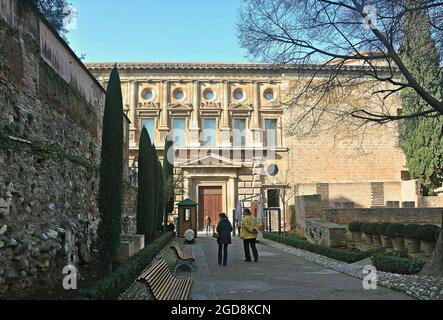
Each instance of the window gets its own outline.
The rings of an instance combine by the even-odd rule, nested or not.
[[[266,146],[271,147],[276,147],[278,142],[277,139],[277,120],[275,119],[265,119],[265,140]]]
[[[142,128],[144,127],[147,129],[151,143],[154,143],[154,139],[155,123],[155,119],[151,118],[149,119],[142,119]]]
[[[246,120],[244,119],[233,119],[233,146],[236,147],[245,147],[246,143]]]
[[[274,94],[272,89],[267,89],[264,93],[264,95],[265,99],[269,101],[273,101],[274,99]]]
[[[278,208],[280,207],[279,200],[279,190],[277,189],[268,189],[267,192],[267,202],[268,208]]]
[[[278,174],[279,170],[278,166],[275,164],[271,164],[267,167],[266,171],[267,169],[267,174],[271,176],[276,176]]]
[[[206,146],[216,146],[216,119],[203,119],[203,140],[204,138],[203,145]]]
[[[186,119],[182,118],[176,118],[174,119],[173,120],[173,129],[174,145],[180,147],[182,147],[186,145]]]
[[[144,91],[143,95],[142,95],[145,100],[152,100],[154,97],[154,92],[150,89],[148,89]]]
[[[242,90],[240,89],[236,89],[234,92],[234,98],[239,101],[243,100],[244,96],[244,94]]]
[[[183,90],[181,89],[176,89],[174,92],[174,97],[176,100],[180,100],[184,99],[185,95]]]
[[[191,219],[191,209],[189,208],[185,208],[185,221],[190,221]]]
[[[211,90],[213,89],[206,89],[204,92],[204,98],[209,101],[214,99],[214,95],[215,96],[213,91]]]

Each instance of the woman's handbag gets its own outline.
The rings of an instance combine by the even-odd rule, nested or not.
[[[219,238],[219,234],[215,232],[214,231],[213,236],[214,238],[218,239]]]

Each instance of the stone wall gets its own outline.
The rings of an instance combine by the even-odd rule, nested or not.
[[[443,208],[365,208],[343,209],[334,209],[324,208],[322,214],[322,219],[326,221],[333,222],[339,224],[348,224],[353,221],[371,222],[412,223],[432,223],[441,224],[442,220]]]
[[[321,199],[320,195],[308,195],[304,196],[295,196],[296,226],[296,232],[298,235],[303,236],[305,232],[305,224],[306,218],[321,218]]]
[[[309,242],[326,246],[335,247],[346,247],[347,243],[346,236],[347,228],[334,223],[323,221],[318,220],[320,219],[308,218],[305,222],[305,237]]]
[[[98,169],[100,153],[104,91],[65,43],[47,27],[25,1],[11,0],[8,6],[1,6],[0,27],[0,249],[0,295],[11,296],[26,293],[20,290],[28,287],[33,290],[55,286],[62,287],[62,268],[69,263],[78,265],[89,262],[95,244],[98,219],[96,196],[98,189]],[[43,58],[42,44],[59,48],[58,52],[74,71],[55,69],[48,62],[48,57]],[[89,87],[82,92],[71,83],[80,83],[87,78]],[[63,78],[66,73],[70,75],[69,83]],[[39,32],[44,29],[46,37]]]
[[[123,213],[122,220],[123,225],[122,226],[122,232],[126,235],[136,235],[136,221],[137,199],[137,187],[128,183],[125,183],[123,191],[123,200],[122,209]]]

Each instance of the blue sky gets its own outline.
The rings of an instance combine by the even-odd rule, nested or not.
[[[85,62],[98,61],[141,61],[214,62],[239,62],[248,61],[246,51],[239,46],[235,25],[241,0],[86,0],[69,0],[76,8],[78,13],[76,29],[69,31],[68,40],[70,45],[78,55],[86,54]]]

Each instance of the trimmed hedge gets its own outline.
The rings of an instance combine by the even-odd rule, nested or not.
[[[379,224],[380,223],[369,223],[366,229],[367,233],[371,235],[376,235],[378,234],[377,231]]]
[[[414,239],[418,240],[418,235],[417,233],[420,227],[420,225],[416,224],[407,224],[404,229],[404,234],[405,238]]]
[[[405,226],[404,224],[396,223],[392,223],[394,224],[389,224],[386,228],[386,235],[391,238],[402,237],[404,236],[404,230]]]
[[[352,232],[357,232],[362,231],[362,227],[363,223],[359,221],[355,221],[351,222],[348,226],[349,231]]]
[[[417,231],[417,238],[420,240],[429,241],[431,242],[436,241],[435,237],[436,233],[441,229],[437,226],[432,224],[426,224],[420,226]]]
[[[391,255],[384,253],[378,253],[373,256],[371,260],[374,265],[378,271],[388,272],[402,274],[416,274],[421,270],[425,263],[422,261],[416,259],[402,258],[397,256]]]
[[[167,232],[158,238],[131,257],[114,272],[110,276],[103,279],[90,288],[80,290],[80,295],[82,298],[94,300],[104,300],[115,299],[126,289],[127,289],[136,278],[165,246],[169,243],[173,236],[173,232]]]
[[[376,230],[377,234],[384,235],[386,235],[386,231],[387,227],[391,224],[390,223],[382,222],[383,223],[379,223]]]
[[[307,241],[278,235],[267,232],[263,232],[263,236],[268,239],[291,246],[300,249],[308,251],[328,257],[337,260],[349,263],[351,263],[362,260],[370,256],[370,254],[362,251],[360,252],[346,249],[334,248],[329,247],[310,243]]]

